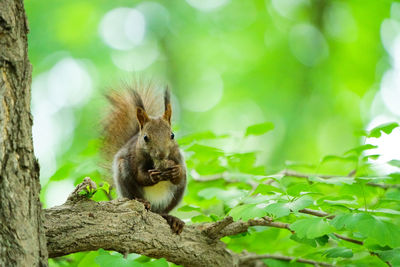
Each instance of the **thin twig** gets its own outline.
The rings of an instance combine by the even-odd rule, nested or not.
[[[353,243],[360,245],[363,245],[363,242],[361,241],[350,238],[347,237],[336,233],[333,233],[337,238]]]
[[[323,211],[318,211],[310,209],[305,208],[298,211],[302,213],[308,214],[319,217],[326,217],[328,219],[332,219],[336,216],[334,215],[332,215]]]
[[[252,254],[248,255],[245,255],[240,258],[240,262],[241,264],[248,263],[255,260],[266,259],[271,259],[283,261],[293,261],[301,263],[310,264],[316,266],[326,266],[330,267],[335,265],[333,265],[328,263],[305,259],[293,257],[277,255],[265,254],[258,255],[256,254]]]
[[[344,177],[342,176],[329,175],[315,174],[309,174],[301,173],[291,170],[285,170],[280,173],[281,174],[285,175],[283,176],[288,176],[300,178],[305,178],[307,179],[312,176],[316,176],[323,179],[327,179],[337,177]]]
[[[383,259],[382,258],[378,253],[374,252],[370,252],[370,255],[378,257],[378,258],[384,262],[390,267],[392,267],[392,264],[388,261],[386,261]]]
[[[290,228],[290,224],[281,222],[274,222],[272,217],[265,216],[261,219],[251,219],[246,222],[240,221],[234,222],[229,225],[218,234],[217,237],[220,238],[224,236],[228,236],[246,232],[249,227],[254,226],[267,226],[277,228],[286,229],[290,231],[294,234],[295,232]],[[347,237],[339,234],[333,233],[337,238],[359,245],[363,245],[363,242],[358,240]]]
[[[386,190],[386,189],[393,188],[400,188],[400,185],[398,184],[381,184],[370,182],[368,182],[367,185],[375,187],[379,187]]]
[[[220,232],[218,236],[220,239],[220,237],[233,235],[241,233],[246,232],[249,227],[254,226],[268,226],[272,227],[286,229],[291,231],[293,230],[290,230],[290,224],[286,223],[278,222],[273,222],[273,218],[266,216],[261,219],[251,219],[246,222],[242,221],[233,222]]]

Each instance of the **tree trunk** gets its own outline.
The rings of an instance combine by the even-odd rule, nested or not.
[[[43,217],[39,195],[40,188],[38,163],[34,156],[32,138],[32,117],[30,113],[30,101],[31,67],[27,53],[27,39],[28,27],[22,0],[0,0],[0,7],[0,149],[0,266],[47,266],[47,253],[46,242],[43,225]]]

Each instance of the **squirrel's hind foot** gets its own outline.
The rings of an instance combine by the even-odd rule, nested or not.
[[[165,214],[161,214],[161,215],[167,222],[170,226],[172,231],[177,234],[179,234],[181,233],[183,229],[185,224],[183,221],[176,217],[171,215]]]
[[[150,211],[151,207],[151,203],[148,201],[144,199],[140,198],[134,198],[135,200],[142,203],[147,211]]]

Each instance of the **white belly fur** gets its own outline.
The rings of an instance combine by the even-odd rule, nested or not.
[[[152,186],[147,186],[143,187],[143,190],[145,199],[151,203],[152,209],[163,209],[168,205],[169,205],[174,196],[175,186],[169,181],[162,181]]]

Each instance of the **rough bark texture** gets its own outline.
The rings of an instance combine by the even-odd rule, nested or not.
[[[143,204],[133,200],[115,200],[108,202],[95,202],[91,200],[82,199],[77,201],[68,201],[64,205],[45,210],[45,225],[49,257],[56,257],[80,251],[96,250],[100,248],[118,251],[122,253],[136,253],[156,258],[164,257],[169,261],[186,266],[238,266],[239,256],[231,253],[225,248],[225,244],[217,239],[210,238],[207,230],[208,225],[200,225],[186,226],[180,235],[174,234],[163,218],[157,214],[145,210]]]
[[[39,196],[40,187],[39,180],[39,168],[33,152],[32,136],[31,132],[32,124],[32,118],[30,112],[30,100],[31,66],[28,59],[27,50],[27,39],[28,27],[22,0],[0,0],[0,7],[0,136],[0,266],[38,266],[47,265],[47,254],[46,243],[43,226],[43,218]]]
[[[118,251],[124,254],[129,253],[136,253],[156,258],[165,258],[169,261],[186,266],[232,266],[251,267],[266,266],[260,259],[274,259],[282,261],[295,261],[318,266],[332,266],[332,264],[305,259],[269,254],[259,255],[245,252],[237,254],[227,250],[224,243],[220,241],[221,237],[233,235],[247,231],[250,226],[266,226],[286,229],[290,230],[289,223],[275,222],[268,216],[258,219],[251,219],[246,222],[240,221],[233,222],[233,218],[229,216],[217,222],[191,225],[186,225],[180,235],[174,234],[164,219],[159,215],[146,210],[143,204],[135,200],[122,199],[105,202],[95,202],[80,194],[86,192],[92,194],[96,189],[96,184],[87,176],[71,194],[65,204],[45,210],[45,225],[49,257],[57,257],[76,252],[103,249]],[[322,214],[315,211],[313,215],[319,216]],[[311,213],[309,209],[304,213]]]

